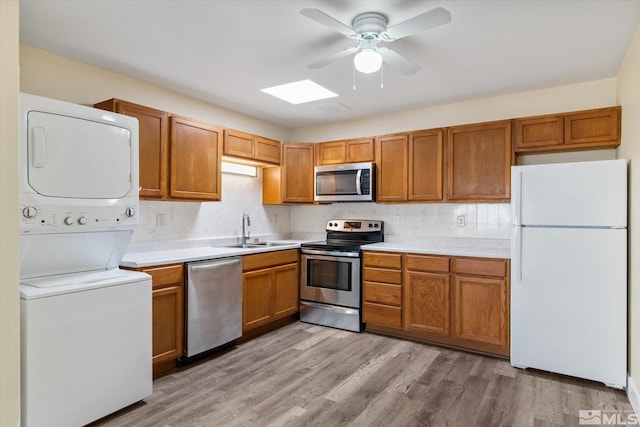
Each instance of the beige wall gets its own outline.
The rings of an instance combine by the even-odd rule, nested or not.
[[[18,426],[20,422],[20,365],[19,340],[18,245],[18,222],[16,216],[18,209],[17,181],[18,177],[18,125],[19,121],[18,106],[19,78],[18,46],[19,30],[19,4],[17,0],[0,0],[0,186],[0,426]]]
[[[507,95],[419,109],[382,116],[371,117],[359,120],[297,129],[292,131],[292,140],[314,142],[362,136],[371,136],[412,130],[425,129],[513,118],[597,108],[616,105],[616,78],[601,80],[534,91],[524,92]]]
[[[234,128],[279,140],[289,140],[289,129],[244,115],[134,79],[25,45],[20,45],[20,65],[21,69],[20,82],[22,91],[38,95],[85,105],[92,105],[100,101],[112,98],[117,98],[226,127]]]
[[[618,157],[629,159],[629,294],[629,362],[630,386],[631,391],[640,384],[640,240],[640,96],[640,28],[639,28],[628,50],[618,75],[618,99],[622,109],[622,143],[618,150]]]

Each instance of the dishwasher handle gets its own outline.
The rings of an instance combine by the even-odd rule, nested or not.
[[[242,263],[239,257],[238,259],[226,260],[217,261],[202,263],[196,263],[189,265],[190,269],[195,272],[196,271],[208,270],[208,269],[234,265]]]

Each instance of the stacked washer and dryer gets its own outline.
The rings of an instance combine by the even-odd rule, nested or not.
[[[132,118],[92,108],[21,93],[20,120],[20,264],[22,425],[27,426],[80,426],[91,422],[149,396],[152,392],[151,277],[143,273],[123,270],[117,268],[138,220],[138,122]]]

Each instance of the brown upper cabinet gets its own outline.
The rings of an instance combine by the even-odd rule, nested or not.
[[[614,107],[560,114],[515,119],[515,149],[516,153],[535,152],[565,151],[581,149],[614,148],[620,145],[620,123],[621,107]]]
[[[215,201],[221,200],[221,167],[222,145],[222,131],[220,127],[173,115],[170,120],[170,181],[169,185],[171,198],[206,200]]]
[[[110,99],[94,105],[94,107],[137,118],[139,123],[139,182],[140,187],[139,197],[144,198],[163,198],[167,196],[168,173],[168,113],[158,110],[117,99]]]
[[[224,129],[224,144],[223,155],[234,157],[253,162],[274,164],[275,165],[280,165],[281,142],[254,135],[231,129]]]
[[[314,195],[313,175],[314,161],[314,151],[317,144],[309,143],[282,143],[282,161],[280,167],[263,168],[263,204],[304,203],[313,203]]]
[[[412,132],[407,134],[390,135],[378,138],[376,149],[376,155],[378,167],[377,175],[378,201],[383,202],[422,201],[443,201],[443,161],[444,131],[439,129]]]
[[[443,201],[443,163],[444,131],[440,129],[428,130],[409,133],[408,150],[409,179],[408,184],[408,200],[413,201]]]
[[[169,114],[169,113],[118,99],[110,99],[94,105],[94,107],[134,117],[139,120],[139,162],[140,198],[169,200],[173,199],[217,201],[221,200],[221,184],[222,128],[194,120]]]
[[[511,131],[512,123],[508,120],[503,121],[472,125],[459,126],[448,128],[447,135],[447,201],[483,201],[510,202],[510,169],[512,164]]]
[[[378,137],[376,145],[377,173],[376,171],[377,197],[377,202],[399,202],[406,201],[408,196],[408,134],[397,134]]]
[[[362,138],[338,141],[326,142],[317,144],[318,152],[318,165],[326,165],[350,163],[369,162],[374,160],[374,138]]]

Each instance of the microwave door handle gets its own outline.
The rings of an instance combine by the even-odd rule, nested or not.
[[[362,187],[361,183],[362,179],[362,169],[358,169],[356,175],[356,191],[358,195],[361,195],[362,193]]]

